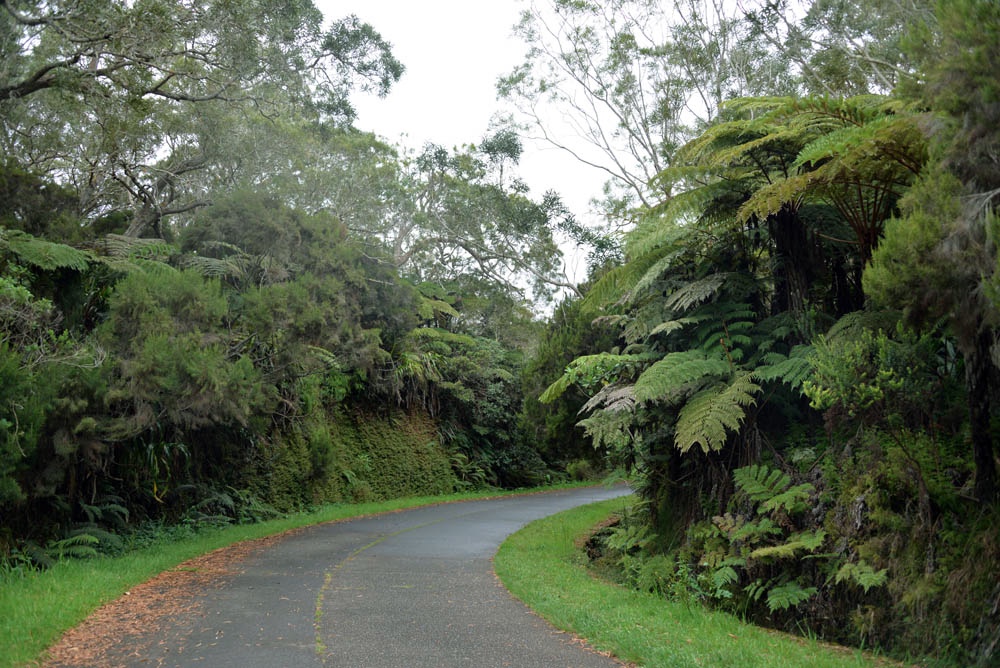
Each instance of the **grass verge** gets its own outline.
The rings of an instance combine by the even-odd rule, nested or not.
[[[219,548],[315,524],[439,503],[520,493],[525,491],[501,493],[494,491],[422,497],[353,505],[343,504],[327,506],[314,512],[293,515],[257,524],[239,525],[203,531],[180,540],[171,540],[167,537],[148,546],[117,557],[102,557],[85,560],[62,560],[46,571],[0,573],[0,668],[36,665],[45,651],[69,629],[77,625],[100,606],[121,596],[132,587],[184,562]]]
[[[649,668],[674,668],[700,666],[715,668],[793,667],[832,668],[899,665],[855,650],[832,646],[746,624],[731,615],[708,610],[700,604],[669,601],[659,596],[630,590],[597,579],[587,571],[583,552],[575,546],[579,538],[630,502],[628,497],[576,508],[535,522],[506,539],[495,559],[496,572],[505,586],[519,599],[557,627],[586,639],[596,649],[609,652],[622,660]]]

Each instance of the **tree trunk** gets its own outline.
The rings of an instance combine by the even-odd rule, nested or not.
[[[978,501],[985,504],[994,502],[997,498],[997,473],[991,429],[991,415],[990,376],[992,369],[990,350],[993,340],[992,331],[987,327],[980,325],[972,343],[965,355],[965,369],[972,444],[975,469],[975,495]]]
[[[772,305],[772,315],[790,311],[798,315],[805,313],[808,303],[808,297],[812,274],[810,264],[811,253],[805,226],[797,211],[786,205],[776,214],[769,216],[767,220],[769,232],[774,248],[772,263],[772,274],[774,278],[775,293]]]

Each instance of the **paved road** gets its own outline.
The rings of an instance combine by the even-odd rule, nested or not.
[[[221,587],[202,594],[192,614],[180,616],[147,637],[126,639],[108,653],[114,665],[231,668],[302,668],[328,666],[343,668],[449,668],[453,667],[578,668],[609,668],[620,664],[590,651],[535,616],[501,587],[493,574],[491,559],[503,539],[530,521],[576,506],[621,495],[625,489],[592,488],[508,498],[447,504],[315,527],[291,536],[240,564],[240,573],[227,579]]]

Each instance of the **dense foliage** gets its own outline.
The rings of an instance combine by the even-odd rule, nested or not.
[[[885,14],[865,19],[861,3],[813,3],[797,25],[777,2],[748,15],[747,38],[768,39],[776,49],[766,66],[791,61],[800,78],[793,95],[721,98],[710,120],[689,132],[651,182],[660,201],[632,211],[637,223],[625,237],[626,262],[599,278],[578,306],[615,335],[612,345],[584,348],[540,396],[559,416],[567,397],[584,393],[582,428],[609,460],[632,471],[644,510],[605,539],[627,582],[672,596],[697,598],[771,626],[806,630],[830,639],[971,665],[994,665],[1000,629],[995,572],[1000,563],[997,535],[997,298],[997,32],[1000,20],[996,2],[918,3],[909,29],[891,34],[883,30],[895,3],[878,3]],[[599,21],[582,2],[571,15]]]
[[[573,220],[553,193],[535,200],[515,175],[521,140],[507,130],[451,151],[432,146],[414,157],[353,128],[352,90],[386,92],[404,70],[377,31],[349,16],[322,28],[323,17],[311,3],[128,3],[97,0],[85,3],[2,3],[0,107],[5,153],[0,180],[0,562],[15,568],[43,565],[55,557],[121,550],[123,536],[149,524],[248,521],[313,504],[449,492],[457,488],[538,484],[551,472],[519,428],[521,368],[538,330],[526,291],[543,300],[554,285],[565,285],[552,230]]]
[[[588,477],[605,468],[625,471],[641,498],[639,514],[605,532],[604,549],[625,582],[666,595],[715,605],[767,625],[960,665],[994,665],[1000,643],[998,425],[1000,294],[997,209],[1000,190],[1000,8],[990,0],[829,0],[732,3],[627,1],[530,3],[516,31],[531,44],[525,63],[498,83],[499,93],[547,137],[545,105],[555,105],[592,145],[569,149],[612,179],[595,200],[609,223],[602,231],[580,223],[553,192],[537,197],[515,174],[522,148],[515,124],[496,128],[476,145],[405,152],[353,127],[352,90],[387,91],[404,71],[379,33],[352,16],[324,24],[311,2],[87,2],[0,2],[0,125],[0,560],[10,572],[66,557],[118,551],[137,526],[242,522],[318,503],[367,500],[472,487],[533,485],[558,476]],[[559,237],[589,249],[590,278],[579,286],[562,274]],[[563,298],[541,323],[532,308],[556,296]]]

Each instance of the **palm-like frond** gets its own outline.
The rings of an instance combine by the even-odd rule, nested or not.
[[[698,445],[705,453],[721,449],[726,443],[730,433],[738,431],[746,415],[746,409],[756,403],[756,395],[761,389],[752,379],[750,372],[736,376],[729,384],[720,383],[701,391],[690,399],[679,412],[676,426],[675,445],[683,453]]]
[[[16,258],[18,262],[46,271],[52,271],[60,269],[71,269],[77,271],[84,271],[94,259],[91,254],[64,244],[60,244],[37,238],[30,234],[17,230],[7,230],[0,227],[0,251],[7,251]]]
[[[659,403],[669,405],[675,404],[686,395],[703,387],[707,383],[728,376],[731,370],[727,361],[721,356],[713,357],[695,349],[668,354],[644,371],[635,382],[634,391],[636,401],[640,403]]]

